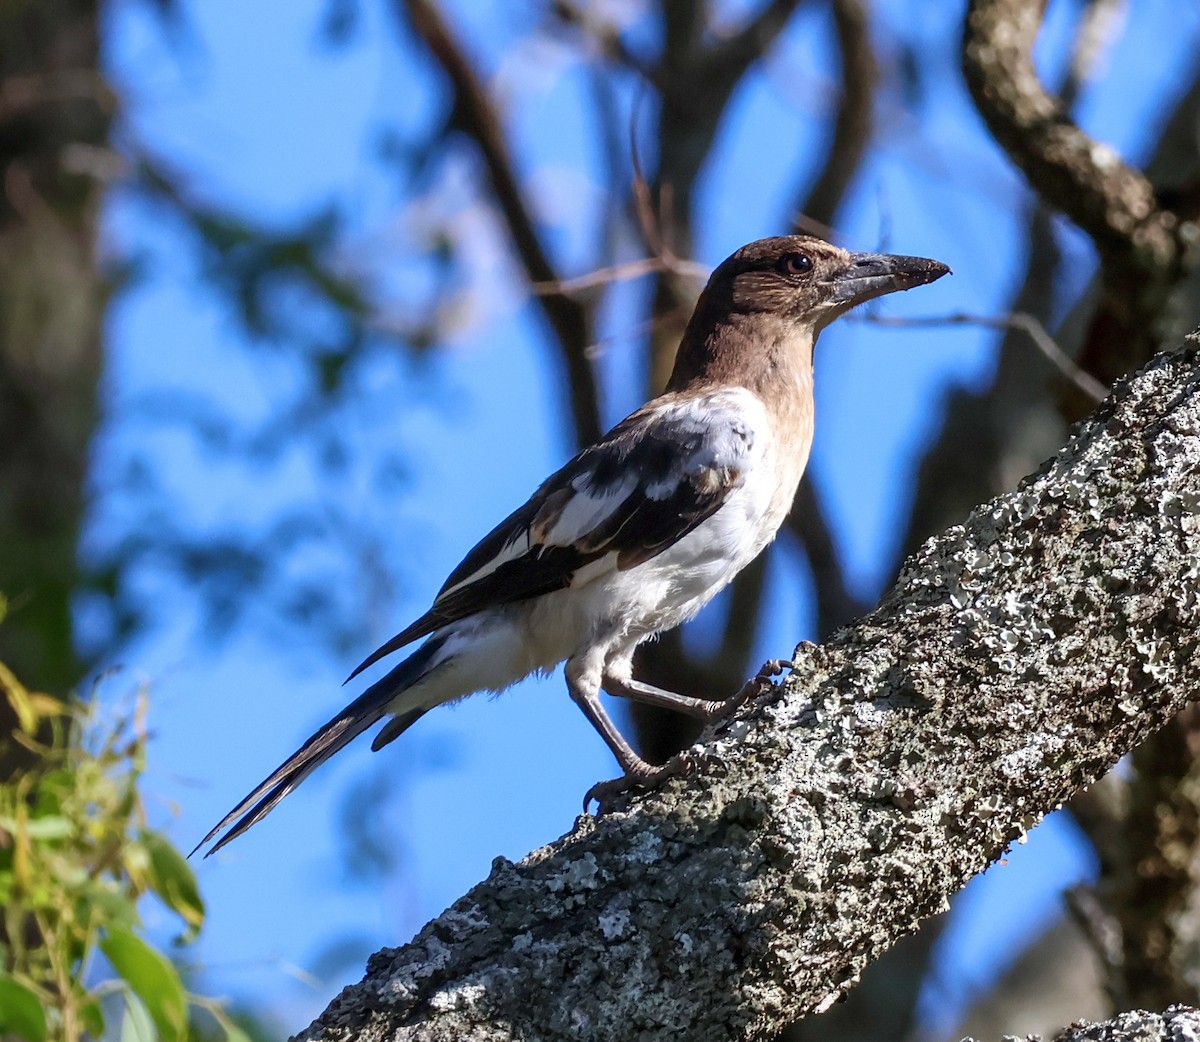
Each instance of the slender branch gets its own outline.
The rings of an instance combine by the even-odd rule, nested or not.
[[[595,270],[573,278],[557,280],[549,283],[535,283],[532,288],[535,294],[542,295],[549,294],[566,295],[612,283],[632,279],[659,272],[669,272],[698,280],[702,283],[712,271],[708,266],[696,262],[681,260],[668,253],[662,256],[645,258]]]
[[[914,317],[900,317],[866,314],[860,320],[882,326],[931,328],[966,325],[975,325],[998,330],[1015,330],[1025,333],[1033,344],[1057,370],[1094,403],[1102,401],[1108,393],[1108,388],[1089,373],[1079,367],[1053,339],[1036,316],[1025,312],[1015,312],[1001,316],[984,316],[959,312],[938,316]]]
[[[597,819],[580,817],[573,832],[516,865],[497,858],[490,876],[403,947],[376,954],[362,983],[346,989],[302,1039],[627,1040],[764,1039],[796,1016],[828,1008],[896,938],[912,930],[1039,819],[1106,770],[1200,692],[1200,344],[1159,356],[1136,378],[1124,381],[1056,456],[1016,492],[992,501],[914,555],[879,608],[820,647],[801,645],[789,680],[750,703],[690,755],[691,771]]]
[[[801,216],[795,222],[798,227],[825,229],[825,238],[844,196],[863,161],[872,135],[874,99],[879,77],[879,70],[871,40],[868,0],[832,0],[832,10],[841,64],[841,88],[831,142],[823,165],[805,199],[796,209]]]
[[[1091,138],[1074,123],[1060,102],[1045,91],[1034,66],[1033,53],[1044,10],[1043,0],[972,0],[967,18],[963,52],[964,72],[976,105],[993,134],[1043,198],[1062,211],[1092,237],[1104,257],[1142,270],[1165,271],[1178,267],[1181,257],[1176,218],[1158,206],[1153,188],[1141,172],[1123,162],[1112,148]]]
[[[539,238],[516,177],[515,170],[499,119],[482,82],[433,0],[396,0],[397,6],[407,12],[410,23],[446,75],[452,87],[457,121],[480,150],[497,202],[506,221],[517,254],[531,284],[548,284],[560,281]],[[536,298],[553,331],[557,347],[567,372],[576,437],[582,445],[596,440],[602,432],[598,389],[595,375],[585,350],[592,339],[589,311],[581,303],[561,294],[545,294]]]

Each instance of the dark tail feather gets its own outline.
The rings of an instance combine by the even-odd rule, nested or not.
[[[415,621],[376,650],[353,670],[344,683],[348,683],[366,669],[381,659],[415,640],[432,633],[439,624],[431,610]]]
[[[395,715],[378,732],[372,742],[371,748],[372,752],[376,752],[397,738],[426,713],[427,709],[421,708],[412,710],[406,713]]]
[[[314,734],[266,779],[244,798],[202,839],[188,856],[190,857],[233,823],[231,829],[203,856],[208,857],[256,824],[318,767],[361,733],[386,715],[388,706],[395,697],[427,676],[445,639],[433,638],[371,686]],[[397,736],[423,714],[423,710],[401,714],[380,733],[389,735],[388,741]]]

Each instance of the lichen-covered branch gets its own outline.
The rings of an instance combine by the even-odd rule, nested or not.
[[[1054,1036],[1052,1042],[1180,1042],[1200,1036],[1200,1011],[1186,1006],[1173,1006],[1161,1014],[1139,1010],[1122,1013],[1106,1021],[1095,1023],[1084,1022],[1073,1024]],[[1035,1042],[1036,1036],[1029,1036],[1029,1042]],[[972,1038],[962,1042],[976,1042]]]
[[[761,1039],[805,1012],[822,1009],[853,984],[864,966],[930,914],[1028,828],[1112,765],[1200,691],[1200,347],[1192,343],[1122,384],[1058,454],[1016,492],[982,505],[960,526],[924,544],[876,611],[820,646],[802,645],[789,680],[747,707],[693,752],[695,770],[599,819],[580,818],[573,832],[515,865],[498,859],[491,874],[404,947],[373,956],[365,980],[345,990],[302,1038],[325,1039]]]

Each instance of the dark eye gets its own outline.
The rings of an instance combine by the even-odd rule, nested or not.
[[[780,259],[777,266],[779,271],[784,274],[793,276],[805,274],[813,268],[813,261],[807,254],[795,252],[786,254]]]

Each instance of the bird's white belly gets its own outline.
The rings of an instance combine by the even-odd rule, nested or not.
[[[682,539],[651,559],[626,571],[615,570],[588,583],[543,596],[527,605],[524,629],[538,668],[549,668],[589,644],[626,645],[689,620],[772,540],[784,515],[775,516],[770,490],[750,482],[732,495],[722,508]]]

